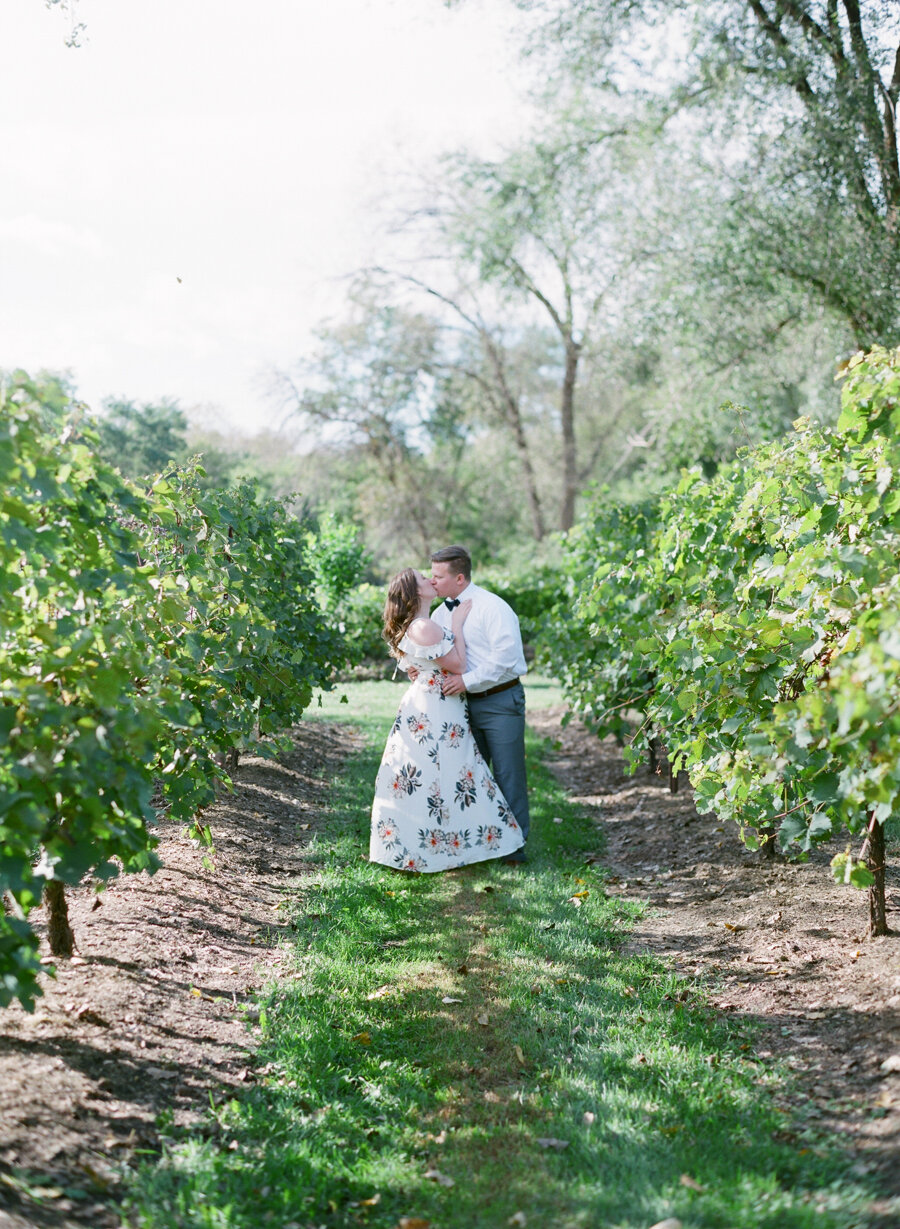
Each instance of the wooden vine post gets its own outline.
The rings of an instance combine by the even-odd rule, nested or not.
[[[884,825],[872,815],[870,819],[866,848],[867,856],[866,860],[868,868],[874,877],[874,881],[868,889],[870,926],[869,931],[871,938],[889,934],[886,915],[885,876],[885,864],[886,858]]]
[[[57,879],[47,880],[44,889],[44,897],[48,912],[48,941],[51,953],[58,957],[70,957],[74,950],[74,934],[69,923],[67,903],[64,884]]]

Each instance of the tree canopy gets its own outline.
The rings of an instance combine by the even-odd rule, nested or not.
[[[692,134],[698,157],[720,174],[723,225],[718,264],[728,265],[753,293],[771,292],[771,279],[795,283],[845,318],[859,347],[893,340],[900,325],[900,168],[896,116],[900,87],[900,9],[888,0],[677,0],[602,0],[517,0],[539,18],[530,49],[550,63],[556,96],[562,89],[585,113],[610,95],[652,108],[668,131]]]

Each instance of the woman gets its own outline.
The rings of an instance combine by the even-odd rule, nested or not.
[[[524,843],[519,826],[478,749],[470,729],[465,696],[442,694],[442,673],[465,673],[466,655],[463,626],[472,604],[464,601],[451,615],[451,629],[447,632],[428,616],[431,604],[437,595],[432,582],[415,569],[407,568],[391,580],[385,606],[383,635],[401,668],[418,672],[402,699],[377,776],[371,828],[370,861],[409,871],[434,872],[511,854]]]

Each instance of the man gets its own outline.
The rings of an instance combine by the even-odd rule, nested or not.
[[[432,554],[431,578],[438,595],[444,600],[431,615],[435,622],[449,628],[452,608],[459,602],[471,599],[472,607],[464,626],[468,670],[463,675],[444,675],[444,694],[467,693],[471,727],[477,744],[494,775],[526,839],[530,827],[524,746],[525,698],[520,676],[527,671],[518,620],[510,606],[501,597],[471,583],[471,557],[463,546],[450,546]],[[527,860],[521,848],[504,862],[520,864]]]

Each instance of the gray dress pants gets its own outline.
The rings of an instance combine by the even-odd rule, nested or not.
[[[514,687],[490,696],[479,697],[477,693],[468,693],[468,705],[471,728],[479,749],[490,767],[526,839],[530,825],[525,758],[525,697],[523,685],[519,683]],[[512,855],[510,860],[524,860],[524,852],[520,850]]]

